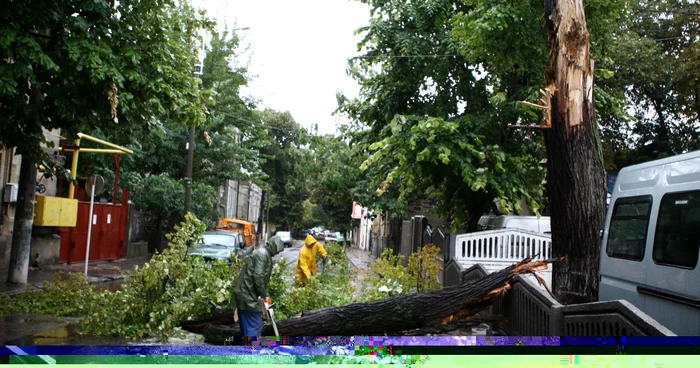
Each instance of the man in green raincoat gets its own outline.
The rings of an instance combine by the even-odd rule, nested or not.
[[[276,255],[284,250],[284,243],[280,237],[276,236],[269,239],[265,245],[257,247],[245,261],[246,263],[240,273],[236,281],[232,296],[232,304],[237,310],[238,317],[241,330],[243,336],[261,336],[263,328],[263,311],[259,298],[263,299],[267,304],[272,304],[268,292],[268,287],[270,280],[273,264],[272,257]]]

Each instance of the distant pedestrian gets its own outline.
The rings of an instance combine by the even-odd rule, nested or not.
[[[272,257],[276,255],[284,250],[284,243],[280,237],[276,236],[269,239],[265,245],[257,247],[254,250],[245,260],[245,264],[236,281],[232,296],[232,305],[236,308],[240,326],[243,336],[261,336],[263,328],[262,306],[259,300],[262,299],[268,304],[272,304],[268,291],[268,287],[270,280],[273,264]]]
[[[327,250],[311,235],[307,235],[304,246],[300,249],[296,274],[296,286],[304,286],[311,276],[317,274],[316,265],[316,253],[319,252],[325,262],[328,258]]]

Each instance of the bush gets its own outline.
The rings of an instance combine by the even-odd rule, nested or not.
[[[363,284],[362,300],[367,301],[424,291],[435,290],[441,287],[437,277],[441,270],[441,261],[439,257],[439,247],[429,244],[409,256],[408,267],[403,265],[405,257],[399,254],[395,255],[391,249],[385,249],[377,260],[370,265],[368,274]]]
[[[442,261],[440,257],[440,249],[436,246],[432,244],[427,244],[421,248],[420,252],[414,252],[409,258],[408,267],[408,271],[415,283],[415,292],[438,290],[441,286],[438,279],[438,276],[442,270]]]
[[[53,286],[45,285],[45,291],[26,293],[11,300],[5,296],[0,302],[0,312],[37,312],[55,316],[86,316],[81,322],[83,332],[95,335],[114,335],[135,340],[153,334],[163,340],[175,334],[180,321],[206,315],[215,309],[228,306],[234,281],[242,266],[242,262],[235,260],[231,265],[218,261],[207,263],[199,257],[186,257],[188,240],[200,238],[205,228],[204,224],[189,213],[185,221],[175,228],[174,233],[168,235],[169,247],[161,253],[154,255],[151,260],[140,269],[136,267],[133,273],[127,277],[120,290],[113,292],[96,290],[85,281],[82,274],[72,274],[66,279],[57,279]]]

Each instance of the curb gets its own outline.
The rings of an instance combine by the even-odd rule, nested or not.
[[[12,297],[21,294],[43,290],[43,285],[45,282],[52,286],[54,283],[50,281],[42,281],[44,282],[27,284],[22,290],[0,291],[0,294],[4,294]],[[92,276],[88,273],[88,284],[92,286],[99,286],[97,285],[118,281],[126,279],[124,276],[120,275],[112,277],[106,276]]]

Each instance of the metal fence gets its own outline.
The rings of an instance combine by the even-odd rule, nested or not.
[[[506,335],[517,336],[646,336],[676,336],[673,332],[628,302],[623,300],[588,303],[564,306],[558,302],[545,292],[529,278],[520,275],[515,277],[510,289],[505,297],[490,307],[490,314],[506,316],[507,322],[496,327]],[[445,269],[445,287],[476,280],[488,274],[487,270],[479,263],[465,270],[455,259],[449,261]]]
[[[551,236],[519,229],[502,229],[455,235],[456,246],[453,257],[465,270],[476,264],[481,264],[489,273],[503,269],[527,257],[532,257],[536,260],[552,259],[552,247]],[[551,287],[551,276],[552,268],[550,264],[547,270],[542,271],[541,274],[546,284]]]

